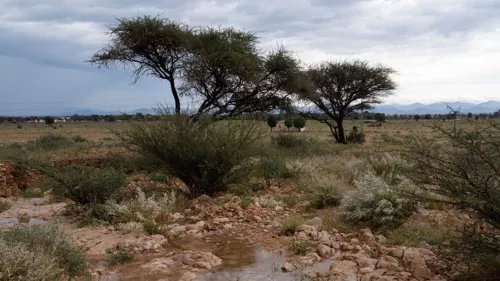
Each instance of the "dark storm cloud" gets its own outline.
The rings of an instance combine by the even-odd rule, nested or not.
[[[257,32],[264,48],[274,48],[279,43],[298,53],[306,64],[325,59],[361,58],[386,63],[396,68],[400,74],[397,79],[401,87],[395,100],[402,100],[421,92],[429,93],[427,98],[434,98],[432,87],[436,81],[450,85],[439,89],[444,100],[449,97],[467,98],[472,96],[460,82],[464,80],[481,81],[484,92],[481,97],[491,97],[496,91],[493,82],[485,81],[484,77],[496,77],[500,74],[496,67],[500,61],[498,36],[500,29],[500,2],[493,0],[373,0],[369,1],[333,0],[259,0],[255,1],[233,0],[147,0],[104,1],[92,0],[5,0],[0,2],[0,73],[8,73],[0,77],[3,86],[0,90],[0,113],[8,111],[29,111],[35,108],[56,110],[64,106],[97,106],[103,109],[136,108],[138,96],[152,105],[158,97],[169,97],[164,82],[145,79],[134,87],[130,86],[130,75],[122,70],[102,71],[84,62],[107,41],[105,25],[113,24],[115,17],[129,17],[151,14],[187,22],[193,25],[212,25],[233,26]]]

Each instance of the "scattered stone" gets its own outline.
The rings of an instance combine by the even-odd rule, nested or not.
[[[421,241],[418,246],[418,248],[428,249],[432,248],[430,247],[432,246],[425,241]]]
[[[315,217],[305,222],[305,225],[313,226],[315,229],[315,230],[319,232],[322,231],[323,227],[323,222],[322,218],[318,217]]]
[[[291,272],[296,269],[295,268],[291,263],[286,263],[284,264],[283,264],[281,268],[283,272]]]
[[[175,213],[171,215],[170,218],[173,221],[177,221],[184,218],[185,217],[181,214],[179,213]]]
[[[361,239],[363,241],[368,244],[373,244],[371,243],[376,242],[376,239],[369,228],[362,230]]]
[[[375,237],[376,241],[380,244],[386,244],[388,240],[384,235],[378,235],[376,236]]]
[[[359,267],[366,268],[373,268],[374,270],[376,263],[377,265],[377,260],[375,259],[370,258],[366,257],[360,257],[362,258],[358,258],[356,261]]]
[[[449,281],[456,281],[460,279],[461,277],[461,276],[460,272],[456,272],[454,273],[449,277]]]
[[[182,225],[179,225],[174,227],[167,233],[171,234],[169,235],[178,236],[185,233],[187,230],[186,231],[186,226]]]
[[[191,281],[195,279],[196,278],[196,274],[192,272],[186,272],[180,277],[179,281]]]
[[[333,249],[327,246],[322,244],[318,244],[317,247],[317,251],[320,256],[324,258],[329,257],[331,257],[333,255],[334,251]]]
[[[166,257],[154,259],[150,262],[140,267],[154,271],[158,271],[166,273],[170,272],[172,269],[181,267],[188,268],[195,268],[199,269],[210,270],[213,268],[222,264],[222,260],[218,257],[209,252],[197,252],[188,250],[181,253],[171,253]]]

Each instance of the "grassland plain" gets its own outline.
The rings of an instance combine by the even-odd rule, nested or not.
[[[15,229],[17,224],[54,224],[63,231],[72,243],[83,248],[94,279],[115,278],[122,280],[164,280],[246,280],[244,276],[227,269],[236,267],[256,280],[295,280],[352,280],[456,280],[467,277],[465,263],[450,257],[449,245],[458,238],[457,230],[472,218],[445,205],[436,203],[423,205],[403,197],[393,190],[413,190],[414,184],[405,177],[411,166],[402,156],[406,146],[415,136],[429,140],[441,140],[432,127],[434,121],[390,120],[379,127],[372,127],[359,121],[347,121],[346,128],[357,126],[366,133],[366,144],[340,145],[334,144],[328,128],[320,123],[308,120],[305,132],[271,132],[265,121],[258,123],[265,135],[260,147],[266,161],[256,160],[244,182],[232,185],[226,190],[211,197],[203,196],[194,199],[184,195],[188,187],[156,161],[127,149],[113,131],[127,129],[127,122],[69,122],[55,124],[53,128],[43,124],[24,123],[20,129],[16,124],[0,123],[0,198],[0,229]],[[258,251],[280,251],[278,268],[258,269],[251,265],[265,266]],[[457,126],[466,130],[473,128],[475,121],[444,122],[445,127]],[[284,136],[295,138],[287,147],[280,146],[277,139]],[[230,243],[242,245],[239,249],[231,248]],[[20,242],[23,251],[31,251]]]

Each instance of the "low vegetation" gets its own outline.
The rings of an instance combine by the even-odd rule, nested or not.
[[[109,212],[113,213],[117,217],[119,221],[130,222],[136,222],[141,223],[145,231],[149,234],[162,234],[163,228],[168,221],[170,213],[174,210],[176,203],[176,197],[175,192],[164,192],[161,197],[154,194],[149,197],[139,188],[136,189],[137,194],[135,198],[130,200],[124,201],[118,204],[109,200],[106,206]]]
[[[191,198],[204,194],[211,195],[227,190],[228,185],[243,182],[249,175],[248,160],[259,153],[259,142],[264,134],[256,122],[242,122],[238,121],[226,122],[214,122],[208,119],[201,119],[196,122],[190,122],[186,116],[169,117],[165,115],[159,123],[141,123],[133,124],[122,136],[125,143],[148,155],[153,155],[164,163],[166,169],[174,176],[179,178],[188,186]]]
[[[55,226],[34,226],[28,227],[24,226],[10,229],[0,232],[0,268],[0,280],[48,280],[61,281],[77,277],[84,278],[89,278],[88,271],[88,266],[85,260],[82,249],[72,246],[67,240],[64,234]]]
[[[423,192],[422,195],[435,194],[441,196],[437,199],[427,196],[415,196],[415,199],[436,201],[456,207],[460,211],[471,214],[476,219],[468,223],[462,233],[462,242],[458,248],[462,258],[478,266],[495,264],[493,274],[498,274],[500,270],[500,240],[497,234],[500,228],[500,126],[493,122],[475,124],[471,130],[460,129],[455,122],[452,127],[446,127],[441,124],[436,124],[433,128],[441,141],[429,141],[419,138],[415,138],[413,144],[410,148],[407,155],[415,164],[415,172],[409,174]]]
[[[10,210],[11,205],[10,203],[6,201],[1,201],[0,199],[0,213],[7,211],[9,208]]]
[[[121,264],[129,262],[133,260],[135,256],[135,254],[127,248],[122,246],[118,246],[117,249],[107,249],[106,254],[107,252],[107,257],[110,264]]]
[[[299,241],[294,239],[291,244],[291,248],[294,255],[302,256],[306,255],[308,249],[311,245],[312,244],[308,241]]]
[[[343,198],[342,203],[344,211],[344,216],[347,221],[366,224],[375,229],[389,229],[397,227],[403,223],[414,212],[418,211],[419,205],[417,201],[407,198],[401,192],[414,189],[414,185],[408,180],[404,180],[396,186],[391,186],[380,177],[372,174],[368,174],[361,178],[354,181],[356,189],[350,192]]]
[[[285,235],[293,235],[295,232],[297,227],[304,223],[304,219],[301,217],[291,217],[283,222],[282,227],[281,233]]]

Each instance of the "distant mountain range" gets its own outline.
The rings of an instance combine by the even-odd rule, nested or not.
[[[488,101],[481,103],[477,104],[464,102],[441,102],[429,104],[415,103],[407,105],[393,104],[383,104],[375,106],[374,110],[372,111],[381,113],[390,114],[443,114],[451,112],[447,106],[451,107],[453,110],[457,110],[462,113],[466,113],[470,112],[474,114],[483,113],[491,113],[495,112],[500,109],[500,101]]]
[[[500,101],[489,101],[477,104],[464,102],[441,102],[428,104],[416,103],[406,105],[398,104],[379,104],[371,111],[388,114],[444,114],[449,113],[448,105],[454,110],[458,110],[462,113],[466,113],[470,112],[474,114],[483,113],[492,113],[500,109]],[[82,115],[90,115],[94,114],[101,115],[118,115],[123,113],[130,114],[142,113],[145,114],[154,114],[154,110],[151,108],[138,108],[140,109],[130,110],[125,112],[119,111],[110,111],[91,109],[74,109],[53,113],[54,116],[70,116],[75,114]],[[308,107],[302,107],[298,109],[304,111]],[[173,113],[173,107],[171,110]]]
[[[136,109],[127,111],[109,111],[93,109],[82,109],[66,110],[54,113],[48,115],[59,116],[83,115],[119,115],[124,113],[134,115],[137,113],[148,114],[154,114],[154,110],[151,108],[138,108],[140,109]]]

